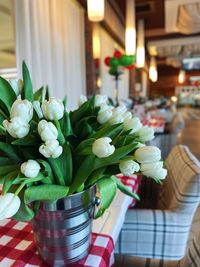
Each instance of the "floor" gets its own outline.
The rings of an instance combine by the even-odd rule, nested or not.
[[[182,108],[178,110],[182,113],[185,122],[185,126],[178,135],[178,143],[181,144],[187,145],[195,156],[200,160],[200,109]],[[129,256],[121,255],[115,255],[115,267],[133,267],[133,258]]]

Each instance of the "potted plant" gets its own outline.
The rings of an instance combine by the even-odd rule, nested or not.
[[[49,96],[48,88],[43,87],[33,93],[32,84],[27,66],[23,62],[23,81],[13,81],[9,82],[0,77],[0,180],[3,185],[2,194],[0,198],[0,219],[12,217],[17,220],[26,221],[31,220],[35,234],[38,249],[43,259],[51,265],[60,264],[73,264],[86,255],[89,247],[91,227],[91,219],[94,207],[96,190],[98,190],[101,200],[96,217],[101,216],[111,203],[116,193],[117,188],[132,197],[139,199],[139,197],[120,182],[115,175],[121,173],[128,175],[139,172],[158,181],[164,179],[167,173],[163,166],[160,150],[156,147],[145,146],[145,142],[150,140],[154,137],[153,130],[148,127],[143,127],[139,119],[135,117],[122,106],[115,108],[107,104],[107,97],[100,95],[94,96],[88,100],[85,96],[80,98],[79,108],[69,113],[66,109],[66,98],[62,101]]]

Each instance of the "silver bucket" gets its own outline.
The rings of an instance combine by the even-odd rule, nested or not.
[[[95,185],[87,190],[58,200],[55,202],[42,202],[38,213],[32,222],[32,225],[37,246],[39,253],[43,260],[51,266],[70,266],[75,264],[87,255],[89,250],[91,237],[92,218],[94,210],[96,189]]]

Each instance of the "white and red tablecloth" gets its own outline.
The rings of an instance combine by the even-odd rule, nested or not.
[[[151,116],[150,118],[146,117],[143,117],[142,122],[142,123],[144,126],[148,126],[152,128],[153,128],[156,133],[163,133],[165,129],[166,120],[161,116]]]
[[[43,267],[49,266],[43,262],[38,254],[32,230],[31,224],[24,222],[18,222],[11,219],[6,219],[1,221],[0,222],[0,267],[34,267],[38,266]],[[98,233],[92,233],[92,244],[89,253],[86,258],[80,261],[75,267],[105,267],[114,266],[114,244],[112,235],[105,234],[97,230]],[[136,176],[131,177],[133,178],[121,176],[120,178],[124,183],[130,187],[132,191],[137,192],[138,188],[139,180]],[[93,226],[93,231],[95,230]]]

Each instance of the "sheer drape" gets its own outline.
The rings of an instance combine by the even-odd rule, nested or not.
[[[19,76],[21,77],[21,66],[22,60],[25,60],[30,70],[35,88],[39,88],[43,84],[48,84],[52,95],[62,98],[67,94],[68,100],[68,108],[74,108],[77,104],[77,100],[80,94],[85,94],[85,84],[84,39],[84,20],[83,11],[75,1],[69,0],[15,0],[16,20],[16,44],[17,64]]]
[[[108,72],[109,68],[105,65],[104,60],[106,56],[112,56],[116,47],[116,45],[112,38],[106,33],[106,31],[101,28],[100,30],[101,50],[100,66],[101,70],[101,82],[102,84],[101,89],[101,93],[109,96],[112,98],[116,97],[115,96],[115,85],[114,76],[111,76]],[[129,71],[127,70],[122,71],[125,72],[120,76],[119,85],[119,99],[126,99],[129,95]]]

